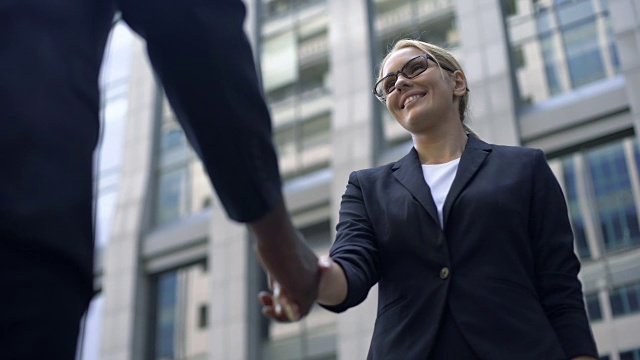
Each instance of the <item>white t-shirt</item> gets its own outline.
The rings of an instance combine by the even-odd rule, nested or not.
[[[441,228],[443,225],[443,206],[448,193],[455,177],[460,159],[456,159],[449,162],[441,164],[423,164],[422,167],[423,174],[426,182],[429,186],[438,212]]]

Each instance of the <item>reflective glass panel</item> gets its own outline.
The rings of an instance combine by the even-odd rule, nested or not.
[[[640,230],[638,224],[637,210],[634,201],[630,177],[622,144],[614,144],[589,152],[587,156],[592,184],[599,216],[601,230],[606,250],[611,251],[640,244]]]

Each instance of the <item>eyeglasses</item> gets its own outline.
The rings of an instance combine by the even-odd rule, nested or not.
[[[395,85],[399,74],[401,74],[407,79],[411,79],[423,73],[429,66],[428,61],[429,59],[436,63],[437,63],[434,58],[427,54],[422,54],[411,59],[404,64],[400,70],[389,74],[377,81],[373,89],[373,93],[380,101],[385,102],[389,94],[395,90]],[[453,73],[455,71],[445,65],[440,65],[441,68]]]

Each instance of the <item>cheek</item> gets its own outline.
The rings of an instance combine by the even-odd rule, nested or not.
[[[390,113],[395,116],[396,112],[397,114],[398,109],[388,101],[387,101],[385,105],[385,106]]]
[[[393,107],[387,106],[387,109],[394,119],[397,121],[400,119],[400,109],[395,108]]]

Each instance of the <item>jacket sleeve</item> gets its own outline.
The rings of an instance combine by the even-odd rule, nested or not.
[[[339,216],[339,221],[336,228],[336,239],[330,251],[330,257],[342,267],[346,276],[348,288],[346,300],[341,304],[333,306],[322,306],[327,309],[334,312],[342,312],[361,303],[366,298],[371,287],[379,281],[379,259],[378,247],[371,220],[367,212],[363,195],[357,173],[352,171],[345,193],[342,198]]]
[[[543,308],[568,358],[581,355],[589,355],[597,358],[598,354],[586,313],[581,285],[578,276],[580,264],[574,252],[573,237],[564,196],[557,180],[547,163],[542,150],[537,150],[534,160],[533,184],[529,231],[531,238],[539,296]]]

